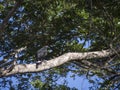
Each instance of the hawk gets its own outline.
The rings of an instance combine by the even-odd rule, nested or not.
[[[38,68],[38,65],[42,63],[42,61],[44,61],[46,55],[47,57],[48,51],[48,46],[44,46],[44,47],[38,50],[37,53],[37,60],[38,62],[36,64],[36,68]]]

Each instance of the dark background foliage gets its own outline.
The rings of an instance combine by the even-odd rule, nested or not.
[[[0,41],[0,53],[1,59],[7,58],[8,60],[12,60],[12,56],[8,54],[16,49],[27,46],[27,51],[25,51],[20,54],[21,56],[18,61],[18,63],[31,63],[35,62],[36,58],[35,56],[38,49],[42,48],[42,47],[47,45],[50,47],[50,51],[47,57],[48,60],[68,52],[83,52],[101,50],[116,47],[120,42],[120,4],[120,0],[23,0],[18,8],[9,20],[2,35],[3,35]],[[94,60],[88,60],[92,63],[100,66],[96,68],[88,66],[89,68],[86,69],[87,64],[84,62],[69,62],[59,67],[48,70],[35,74],[36,73],[20,75],[15,75],[8,78],[1,78],[1,82],[0,87],[4,87],[8,86],[9,88],[26,90],[32,85],[39,88],[45,90],[48,88],[59,90],[63,90],[70,89],[66,84],[61,85],[57,85],[56,81],[61,77],[66,77],[68,72],[72,72],[76,75],[85,75],[88,77],[98,76],[98,77],[103,79],[103,83],[97,83],[97,88],[104,90],[111,89],[120,88],[120,81],[119,83],[120,76],[116,76],[110,71],[105,70],[101,70],[100,65],[105,64],[107,60],[109,60],[114,57],[100,59]],[[20,0],[12,1],[14,0],[0,0],[0,20],[1,26],[4,19],[7,15],[10,10],[14,7],[15,3]],[[119,67],[120,63],[118,55],[109,63],[109,68],[115,72],[118,73],[120,69]],[[12,78],[16,78],[14,79],[19,81],[17,84],[13,83]],[[95,83],[92,80],[91,83]],[[87,46],[87,48],[84,47]]]

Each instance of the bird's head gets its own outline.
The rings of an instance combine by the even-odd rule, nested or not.
[[[50,47],[46,45],[46,46],[43,47],[46,49],[47,49],[48,53],[51,53],[52,51]]]

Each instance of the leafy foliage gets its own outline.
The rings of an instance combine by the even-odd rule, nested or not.
[[[8,54],[14,50],[27,45],[27,51],[23,52],[21,56],[18,61],[18,63],[33,63],[36,59],[35,55],[37,50],[46,45],[50,46],[51,52],[48,54],[47,59],[53,58],[67,52],[80,52],[100,50],[111,48],[113,48],[120,45],[120,8],[120,1],[118,0],[63,0],[24,0],[15,12],[10,18],[5,27],[2,38],[0,41],[0,55],[3,59],[7,57],[8,60],[13,58]],[[73,71],[75,75],[76,74],[80,75],[85,75],[88,77],[92,77],[96,75],[104,80],[104,85],[98,84],[98,88],[108,87],[103,90],[112,89],[116,87],[120,89],[119,81],[115,79],[120,77],[120,76],[116,76],[113,80],[108,80],[110,75],[118,74],[120,69],[119,67],[120,63],[119,58],[119,53],[115,56],[101,59],[97,60],[89,60],[89,62],[93,64],[90,66],[85,61],[77,62],[70,62],[59,67],[43,72],[42,78],[37,79],[36,81],[31,83],[36,87],[41,88],[53,88],[57,90],[66,90],[70,88],[64,85],[57,86],[57,82],[55,86],[49,85],[45,85],[43,82],[44,75],[48,75],[44,77],[49,77],[50,74],[52,78],[45,81],[54,82],[58,79],[57,76],[62,76],[66,77],[66,76],[69,71]],[[2,26],[3,21],[7,14],[13,7],[18,0],[14,1],[8,0],[0,0],[0,22]],[[29,79],[29,77],[34,77],[36,76],[27,74]],[[106,65],[107,69],[102,67],[102,65]],[[86,45],[87,42],[90,45]],[[116,81],[118,83],[112,83]],[[87,48],[84,47],[87,46]],[[72,89],[75,90],[77,89]]]

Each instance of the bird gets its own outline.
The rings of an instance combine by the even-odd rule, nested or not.
[[[36,68],[38,68],[38,65],[42,63],[44,61],[45,57],[46,55],[47,57],[48,51],[49,46],[45,46],[43,47],[37,51],[37,59]]]

